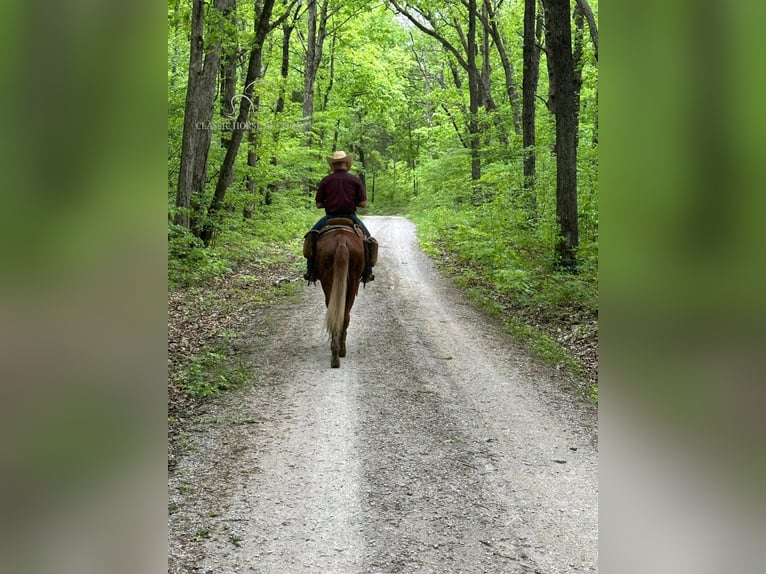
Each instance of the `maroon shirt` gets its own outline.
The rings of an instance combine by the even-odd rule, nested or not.
[[[326,214],[350,214],[356,212],[357,205],[367,199],[365,187],[360,178],[344,170],[340,170],[332,173],[323,178],[319,184],[316,196],[316,202],[324,204]]]

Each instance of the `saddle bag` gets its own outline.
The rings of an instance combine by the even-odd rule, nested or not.
[[[369,237],[364,240],[365,252],[366,259],[368,267],[373,267],[377,264],[378,250],[378,244],[377,240],[373,237]]]
[[[317,231],[310,230],[304,237],[303,252],[303,257],[308,258],[313,257],[315,249],[316,241],[319,234]]]

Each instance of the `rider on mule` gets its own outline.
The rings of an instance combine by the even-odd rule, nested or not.
[[[307,259],[307,271],[303,278],[309,281],[314,281],[318,278],[314,274],[314,256],[316,241],[320,230],[331,218],[345,218],[351,220],[364,231],[365,239],[365,250],[367,258],[367,264],[361,279],[365,283],[375,280],[372,270],[377,254],[377,241],[371,237],[370,232],[356,214],[357,207],[363,208],[367,206],[367,198],[364,184],[360,178],[349,172],[353,159],[353,154],[347,154],[343,151],[335,151],[333,155],[326,158],[333,172],[322,179],[318,186],[316,197],[316,207],[325,210],[326,215],[320,219],[306,235],[304,239],[304,255]]]

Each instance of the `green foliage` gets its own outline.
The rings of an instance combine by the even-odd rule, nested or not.
[[[230,262],[221,258],[213,250],[205,249],[202,241],[193,235],[190,230],[182,226],[169,224],[168,261],[168,269],[169,285],[171,289],[177,287],[190,285],[202,282],[215,276],[231,270]]]
[[[222,346],[214,346],[192,357],[180,375],[179,387],[192,397],[199,398],[204,398],[218,394],[222,391],[240,386],[248,381],[250,372],[240,359],[232,365],[234,359],[229,357]]]
[[[529,345],[536,353],[536,354],[550,363],[558,365],[562,365],[570,371],[576,374],[582,374],[582,367],[572,357],[567,354],[557,342],[550,337],[531,326],[512,316],[506,323],[506,327],[514,336],[518,340]]]
[[[275,195],[271,205],[261,207],[257,220],[226,216],[219,222],[216,238],[211,246],[205,248],[201,240],[184,227],[169,223],[168,264],[169,285],[171,289],[179,287],[199,284],[211,278],[231,271],[239,264],[252,258],[254,253],[267,254],[278,246],[300,254],[303,236],[321,214],[315,209],[309,211],[306,200],[299,194]],[[235,193],[232,199],[238,199]]]

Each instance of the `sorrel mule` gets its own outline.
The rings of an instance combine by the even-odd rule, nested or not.
[[[355,300],[365,264],[365,255],[363,241],[351,227],[336,227],[323,232],[317,240],[315,255],[316,274],[320,280],[325,296],[326,308],[326,327],[331,339],[331,367],[336,368],[340,367],[340,358],[346,356],[346,338],[351,309]]]

